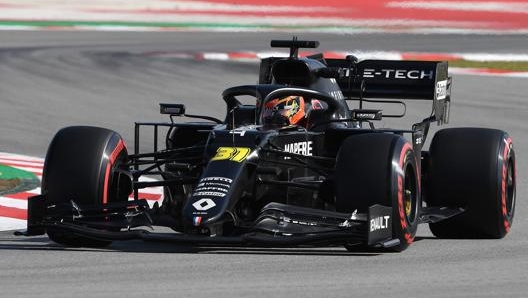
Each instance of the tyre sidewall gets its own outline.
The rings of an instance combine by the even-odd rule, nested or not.
[[[497,237],[502,238],[510,231],[513,221],[515,211],[516,187],[515,180],[516,182],[516,166],[515,153],[513,149],[513,140],[505,133],[502,138],[501,146],[499,148],[499,152],[502,156],[498,161],[498,165],[497,169],[499,172],[497,182],[499,183],[498,190],[499,205],[497,209],[498,214],[497,215],[499,224]],[[508,171],[511,170],[513,182],[513,189],[508,190]]]
[[[408,247],[414,240],[417,230],[421,204],[421,199],[420,176],[418,170],[418,164],[411,144],[402,138],[397,138],[394,143],[392,163],[391,180],[391,189],[392,193],[391,198],[392,199],[391,206],[393,206],[393,230],[394,236],[400,240],[400,245],[396,250],[402,250]],[[410,207],[406,207],[405,201],[406,199],[405,187],[406,183],[410,183],[414,188],[411,194],[414,198],[410,200]]]

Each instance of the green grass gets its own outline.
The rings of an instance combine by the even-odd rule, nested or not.
[[[450,67],[475,68],[482,68],[502,70],[524,72],[528,72],[528,61],[524,62],[525,61],[514,61],[516,62],[508,61],[479,61],[457,60],[453,60],[448,62]]]

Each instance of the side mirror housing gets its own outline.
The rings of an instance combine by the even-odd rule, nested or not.
[[[176,104],[160,103],[160,113],[163,114],[168,114],[172,116],[181,116],[185,115],[185,105],[183,104]]]

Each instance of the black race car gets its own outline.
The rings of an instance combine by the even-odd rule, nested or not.
[[[47,234],[52,241],[68,246],[105,246],[116,240],[139,239],[202,246],[212,245],[274,247],[307,246],[343,246],[350,250],[376,249],[402,251],[412,243],[419,223],[429,223],[432,234],[442,238],[502,238],[510,231],[515,205],[516,166],[512,140],[505,131],[480,128],[452,128],[439,130],[433,137],[428,152],[422,149],[431,123],[448,123],[451,83],[446,62],[359,60],[351,55],[341,59],[326,59],[321,55],[298,58],[298,48],[316,48],[319,42],[295,40],[272,41],[270,46],[290,48],[290,57],[272,57],[261,60],[259,84],[231,87],[222,93],[227,109],[225,119],[187,114],[183,104],[160,104],[161,114],[169,115],[171,122],[136,123],[134,153],[130,155],[119,133],[104,128],[77,126],[61,129],[51,142],[45,161],[42,180],[42,194],[29,198],[27,231],[17,234],[29,236]],[[432,105],[432,114],[407,129],[376,129],[375,122],[385,117],[402,117],[406,114],[385,114],[381,110],[364,108],[367,104],[403,106],[411,100],[429,100]],[[289,118],[268,103],[286,97],[300,99],[311,107],[302,118],[302,124],[292,125]],[[164,197],[162,204],[151,207],[138,194],[141,188],[163,185]],[[139,148],[140,133],[146,130],[154,133],[153,149],[146,153]],[[176,116],[199,118],[198,122],[173,122]],[[156,181],[139,181],[140,176],[158,176]],[[254,104],[241,104],[241,97],[251,97]],[[170,227],[169,232],[158,232],[153,226]],[[297,106],[286,102],[282,107],[290,111]],[[135,200],[128,200],[132,192]]]

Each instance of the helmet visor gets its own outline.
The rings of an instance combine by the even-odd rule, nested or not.
[[[270,101],[265,104],[264,110],[262,114],[262,118],[264,119],[278,115],[280,115],[288,119],[290,124],[295,124],[304,114],[304,102],[302,98],[298,96],[289,96],[284,98],[278,98]]]

